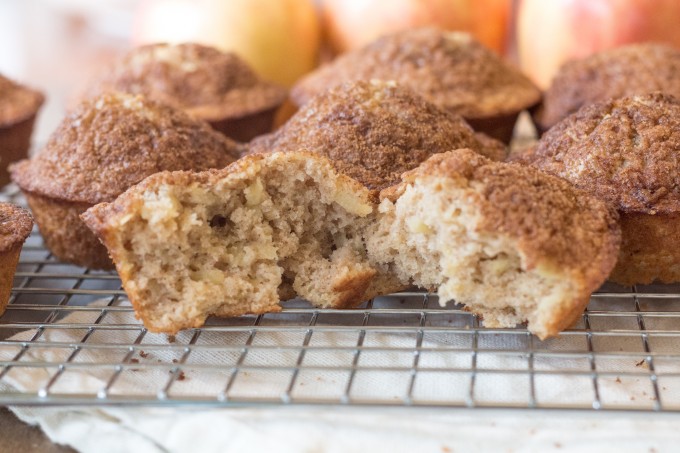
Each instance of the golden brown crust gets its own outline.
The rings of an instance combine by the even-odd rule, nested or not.
[[[11,181],[7,169],[10,164],[26,157],[30,144],[33,127],[37,113],[44,101],[44,96],[39,92],[18,84],[0,75],[0,188]]]
[[[81,220],[79,216],[93,205],[88,203],[73,202],[49,198],[35,193],[25,192],[26,199],[34,215],[46,246],[52,253],[63,261],[94,269],[104,269],[109,270],[114,268],[106,249]]]
[[[340,172],[347,174],[372,189],[382,189],[398,182],[403,172],[414,168],[433,154],[463,147],[468,147],[495,160],[504,160],[507,150],[503,144],[482,134],[475,134],[462,118],[441,109],[407,88],[392,83],[375,81],[369,82],[359,81],[339,86],[315,97],[291,118],[282,128],[271,134],[257,138],[249,146],[249,152],[256,153],[275,151],[297,151],[302,149],[321,154],[329,158]]]
[[[81,221],[79,215],[95,203],[112,200],[122,192],[147,176],[163,170],[193,169],[200,170],[228,165],[238,153],[238,145],[215,131],[205,124],[169,107],[136,96],[123,94],[107,94],[97,99],[85,102],[63,121],[44,149],[32,159],[19,162],[11,167],[12,177],[26,195],[47,246],[59,259],[86,267],[109,269],[113,267],[105,249]]]
[[[680,241],[680,213],[651,215],[639,213],[623,213],[620,220],[623,235],[621,248],[616,266],[610,276],[610,280],[623,285],[648,284],[657,281],[664,283],[671,283],[680,281],[680,250],[677,246]]]
[[[505,63],[492,52],[465,34],[444,32],[431,28],[422,28],[397,33],[379,39],[363,48],[348,53],[303,78],[291,91],[291,97],[296,104],[303,105],[315,95],[345,81],[378,79],[391,80],[410,87],[441,107],[467,118],[484,118],[519,112],[540,102],[540,92],[527,77]]]
[[[481,217],[479,233],[506,234],[515,241],[529,270],[537,266],[573,273],[579,279],[587,293],[592,292],[607,276],[615,264],[621,237],[617,214],[602,201],[583,191],[576,189],[564,180],[542,173],[536,169],[515,164],[493,162],[469,150],[457,150],[452,152],[435,155],[416,169],[404,174],[402,185],[382,192],[380,197],[394,199],[399,196],[405,187],[423,177],[463,178],[481,194],[484,201],[480,207]]]
[[[659,91],[680,97],[680,50],[666,45],[650,43],[642,43],[606,50],[585,58],[568,62],[561,67],[544,96],[543,104],[535,116],[538,127],[545,131],[584,106],[611,99]]]
[[[11,295],[11,291],[13,284],[13,279],[15,274],[19,259],[23,241],[15,247],[2,252],[0,252],[0,315],[4,314]]]
[[[31,232],[33,224],[33,219],[29,212],[24,209],[17,206],[6,203],[0,203],[0,316],[4,313],[10,297],[14,276],[23,244]]]
[[[87,96],[92,97],[107,92],[116,91],[138,94],[185,111],[193,116],[210,122],[242,118],[280,106],[287,97],[286,89],[259,79],[243,60],[233,53],[223,53],[213,48],[193,43],[175,44],[154,44],[136,48],[114,63],[92,82]]]
[[[34,115],[22,121],[6,127],[0,127],[0,188],[11,182],[10,174],[8,168],[11,164],[27,157],[31,142],[31,138],[36,116]]]
[[[680,151],[680,101],[671,96],[656,93],[639,96],[627,97],[587,106],[555,126],[542,137],[533,153],[524,156],[523,161],[551,174],[565,178],[576,186],[592,193],[608,202],[622,213],[671,214],[680,211],[680,174],[678,170],[677,156]]]
[[[38,91],[32,89],[14,82],[0,75],[0,127],[8,127],[12,125],[28,119],[35,115],[44,102],[44,95]]]
[[[33,219],[30,213],[21,207],[6,203],[0,203],[0,254],[16,248],[22,244],[30,234],[33,226]]]
[[[129,187],[151,174],[166,170],[194,169],[199,170],[226,166],[238,156],[239,148],[236,143],[213,131],[206,125],[174,109],[141,97],[116,93],[104,95],[99,98],[85,102],[67,116],[50,138],[45,148],[31,160],[26,160],[12,166],[12,178],[23,190],[58,200],[93,204],[112,200]]]

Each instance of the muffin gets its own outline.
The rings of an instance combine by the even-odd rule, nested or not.
[[[286,89],[260,79],[244,61],[233,53],[223,53],[213,48],[197,44],[154,44],[136,48],[113,64],[92,81],[85,95],[91,97],[107,92],[115,91],[141,95],[182,110],[194,117],[208,122],[216,130],[238,141],[247,141],[272,129],[275,113],[287,97]]]
[[[283,126],[275,132],[255,139],[249,145],[249,152],[288,151],[306,150],[324,155],[330,159],[338,170],[352,177],[371,189],[379,190],[399,182],[401,174],[416,167],[433,154],[460,148],[470,148],[495,160],[505,160],[506,148],[502,143],[487,137],[482,139],[460,116],[441,109],[423,98],[410,89],[393,83],[374,80],[349,82],[316,96],[307,103]]]
[[[150,175],[161,171],[188,169],[201,170],[223,167],[232,162],[240,151],[236,143],[214,131],[206,124],[170,107],[133,95],[116,93],[103,95],[99,98],[84,102],[64,119],[42,150],[30,160],[24,160],[11,166],[12,178],[24,193],[48,248],[59,258],[68,262],[91,268],[109,269],[113,267],[105,249],[81,221],[79,215],[88,208],[100,202],[111,201],[128,188]]]
[[[589,302],[591,293],[602,285],[615,263],[621,238],[616,212],[599,199],[573,187],[565,181],[516,164],[493,162],[469,150],[459,150],[433,156],[415,169],[402,175],[403,183],[381,191],[380,220],[366,237],[368,254],[380,264],[387,265],[400,279],[436,291],[441,305],[452,299],[482,318],[485,327],[504,328],[526,322],[528,330],[542,339],[556,335],[577,320]]]
[[[0,188],[11,181],[7,169],[11,163],[26,157],[30,144],[30,140],[37,113],[44,101],[44,97],[41,93],[18,84],[0,75]]]
[[[33,220],[31,216],[25,209],[6,203],[0,203],[0,316],[5,312],[10,297],[13,280],[22,247],[24,242],[31,232],[33,224]]]
[[[391,80],[411,88],[438,106],[462,117],[475,129],[507,143],[511,139],[514,125],[519,113],[538,104],[541,97],[540,91],[531,81],[517,70],[504,62],[494,53],[484,47],[467,34],[455,32],[444,32],[430,27],[404,31],[383,37],[360,49],[345,54],[306,76],[292,88],[291,99],[299,106],[305,105],[314,96],[332,87],[347,81],[376,79]]]
[[[587,303],[592,292],[603,282],[616,261],[620,233],[614,212],[603,202],[560,179],[523,166],[492,162],[469,149],[437,154],[406,175],[400,185],[383,190],[381,205],[377,205],[364,185],[338,172],[324,156],[305,152],[283,152],[247,156],[225,169],[199,173],[179,172],[157,174],[131,188],[111,203],[102,203],[86,211],[83,218],[108,247],[136,313],[150,331],[174,333],[183,328],[200,327],[210,315],[231,316],[280,310],[280,288],[291,281],[295,293],[321,308],[350,308],[373,296],[412,284],[438,291],[443,304],[452,297],[483,318],[488,327],[512,327],[527,320],[529,330],[544,339],[573,324]]]
[[[535,111],[535,121],[540,131],[545,131],[582,107],[594,103],[627,96],[638,95],[659,91],[680,97],[680,50],[666,45],[650,43],[625,46],[600,52],[586,58],[567,62],[559,70],[545,94],[542,106]]]
[[[363,246],[361,231],[374,209],[367,189],[347,176],[337,173],[324,156],[304,152],[252,154],[221,170],[201,173],[179,172],[157,174],[130,189],[113,202],[100,204],[88,210],[82,217],[109,249],[126,292],[138,316],[150,331],[174,333],[181,329],[201,326],[209,315],[229,316],[280,311],[281,287],[291,286],[295,293],[321,307],[330,308],[350,308],[375,295],[367,292],[381,269],[370,263]],[[395,279],[396,287],[382,289],[388,293],[402,287]]]
[[[521,160],[544,171],[561,177],[601,198],[617,209],[620,215],[623,238],[617,264],[609,279],[624,285],[645,284],[657,281],[668,283],[680,281],[680,251],[677,246],[680,241],[680,175],[678,159],[680,152],[680,101],[672,96],[659,93],[625,97],[584,107],[553,127],[541,138],[533,152],[521,156]]]

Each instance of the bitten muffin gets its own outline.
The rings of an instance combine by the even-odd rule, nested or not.
[[[287,97],[287,91],[283,88],[260,79],[243,60],[233,53],[223,53],[213,48],[197,44],[155,44],[136,48],[113,64],[92,81],[86,95],[91,97],[107,92],[115,91],[141,95],[185,111],[193,117],[209,122],[214,129],[238,141],[247,141],[272,129],[275,113]]]
[[[26,157],[29,147],[34,124],[37,113],[44,101],[44,96],[39,92],[18,84],[0,75],[0,188],[11,181],[7,169],[10,164]]]
[[[25,209],[6,203],[0,203],[0,316],[5,312],[10,296],[14,276],[23,244],[31,232],[33,224],[33,220],[30,214]]]
[[[439,291],[442,303],[454,298],[484,318],[485,326],[510,327],[527,320],[529,330],[542,338],[555,335],[575,321],[588,302],[590,293],[602,283],[615,263],[620,235],[615,214],[601,201],[557,178],[523,166],[493,162],[468,149],[435,155],[404,177],[404,182],[383,192],[383,203],[376,205],[366,187],[334,169],[330,161],[318,154],[291,152],[250,155],[224,169],[200,173],[180,172],[156,174],[128,190],[112,203],[103,203],[88,210],[82,217],[109,249],[135,311],[149,330],[173,333],[180,329],[201,326],[209,315],[228,316],[280,310],[280,289],[288,280],[297,294],[319,307],[349,308],[368,298],[412,283]]]
[[[545,131],[582,107],[591,104],[625,96],[640,95],[658,91],[680,97],[680,50],[666,45],[650,43],[625,46],[600,52],[586,58],[567,62],[559,70],[545,94],[542,106],[535,111],[535,121],[539,130]]]
[[[521,160],[542,170],[566,179],[575,185],[605,200],[620,212],[623,240],[617,264],[610,277],[612,281],[626,285],[650,283],[656,281],[667,283],[680,281],[680,176],[678,158],[680,154],[680,101],[669,95],[655,93],[646,95],[627,97],[584,107],[549,130],[541,139],[533,152],[521,156]]]
[[[12,177],[24,193],[48,248],[63,261],[93,268],[109,269],[113,267],[105,249],[79,218],[80,214],[97,203],[114,200],[119,194],[151,174],[166,170],[221,168],[231,163],[240,152],[239,145],[213,130],[206,124],[170,107],[137,96],[117,93],[104,95],[99,98],[84,102],[64,119],[42,150],[30,160],[24,160],[11,167]]]
[[[366,238],[368,254],[380,264],[384,264],[401,279],[437,291],[441,304],[454,299],[482,318],[486,327],[511,327],[527,321],[529,330],[541,339],[556,335],[576,322],[590,300],[591,293],[604,283],[615,263],[621,238],[616,212],[599,199],[573,187],[565,181],[517,164],[493,162],[469,150],[459,150],[433,156],[416,169],[404,174],[402,183],[381,192],[380,219]]]
[[[292,88],[291,99],[299,106],[305,105],[314,96],[332,87],[348,81],[377,79],[392,80],[409,87],[440,107],[463,117],[475,129],[507,143],[511,139],[514,126],[519,113],[538,104],[541,97],[539,89],[524,75],[504,62],[494,53],[484,47],[467,34],[455,32],[444,32],[430,27],[405,31],[383,37],[360,49],[345,54],[306,76]]]
[[[316,96],[302,107],[287,123],[275,132],[255,139],[249,146],[250,153],[274,151],[296,151],[301,149],[321,154],[329,158],[338,170],[352,177],[372,189],[383,189],[400,181],[401,174],[416,167],[433,154],[461,148],[470,148],[495,160],[505,160],[507,150],[504,144],[488,137],[482,138],[459,116],[441,109],[409,89],[391,82],[369,81],[349,82]]]
[[[356,181],[335,171],[327,159],[317,154],[302,152],[249,155],[222,170],[198,173],[180,172],[156,174],[130,189],[113,202],[100,204],[83,214],[83,219],[109,249],[129,299],[146,327],[153,331],[174,333],[181,329],[201,326],[209,315],[227,316],[278,311],[282,286],[326,309],[352,307],[375,295],[375,279],[380,280],[381,269],[369,261],[362,243],[361,232],[374,209],[368,190]],[[389,293],[403,287],[394,277],[383,275],[386,285],[380,290]]]

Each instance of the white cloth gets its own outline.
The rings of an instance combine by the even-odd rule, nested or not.
[[[644,451],[672,451],[678,447],[680,416],[669,414],[594,413],[560,411],[433,409],[415,408],[331,407],[274,407],[211,409],[182,407],[162,408],[101,406],[97,407],[11,408],[16,415],[26,422],[39,425],[53,441],[70,445],[81,452],[258,452],[262,451],[319,452],[383,451],[387,452],[516,451]],[[526,376],[521,374],[514,380],[505,375],[479,373],[476,379],[476,401],[503,401],[526,398]],[[467,397],[469,373],[446,375],[434,373],[414,390],[414,397],[423,399],[460,401]],[[51,392],[95,393],[105,386],[112,372],[110,368],[93,366],[67,370],[57,381]],[[551,379],[536,381],[537,393],[550,401],[565,402],[579,398],[592,399],[590,383],[582,377],[561,376]],[[122,373],[111,389],[112,394],[155,394],[168,380],[168,369],[151,371],[131,370]],[[399,374],[377,371],[356,377],[353,387],[359,396],[385,397],[403,395],[405,379]],[[635,401],[650,407],[653,403],[652,390],[634,379],[619,379],[600,379],[600,392],[604,402]],[[252,373],[234,381],[231,396],[255,396],[265,388],[278,393],[290,381],[288,373]],[[46,384],[54,370],[40,367],[13,367],[5,377],[2,391],[36,391]],[[171,391],[183,394],[210,393],[225,386],[225,374],[193,372],[188,365],[186,379],[174,383]],[[327,379],[340,379],[341,375],[300,373],[293,391],[322,397],[329,387]],[[520,354],[480,354],[477,358],[477,368],[526,368],[527,358]],[[444,366],[466,368],[470,367],[470,353],[423,354],[420,365],[435,368]],[[142,356],[134,356],[141,363],[170,363],[182,353],[152,346],[168,340],[149,334],[145,341],[151,342]],[[79,361],[117,363],[126,350],[82,349],[76,357]],[[401,335],[370,332],[364,343],[376,346],[406,346],[412,340]],[[35,361],[63,361],[68,350],[31,347],[22,360]],[[67,329],[46,329],[40,341],[79,343],[83,335],[82,331]],[[370,355],[371,365],[397,364],[406,359],[397,353],[383,351]],[[96,312],[78,311],[56,323],[91,323]],[[255,354],[247,359],[253,365],[290,360],[283,355]],[[108,344],[131,342],[130,331],[112,330],[105,333]],[[238,356],[236,350],[233,355],[212,356],[198,354],[186,363],[208,363],[212,360],[229,361]],[[131,312],[109,312],[103,323],[123,324],[131,322]],[[284,334],[274,332],[257,340],[272,346],[290,344]],[[347,360],[346,354],[325,352],[320,365]],[[639,363],[613,362],[611,370],[635,370]],[[337,345],[343,339],[329,333],[313,340]],[[580,369],[588,364],[562,360],[559,368]],[[35,331],[26,331],[13,336],[14,340],[28,340]],[[426,338],[422,346],[436,348],[436,338]],[[206,344],[218,344],[225,339],[205,337]],[[663,386],[671,399],[680,389]],[[490,343],[487,349],[503,346]],[[534,367],[551,367],[536,362]]]

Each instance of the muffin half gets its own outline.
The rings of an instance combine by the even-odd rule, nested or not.
[[[315,95],[348,81],[380,79],[395,81],[400,84],[409,87],[440,107],[463,117],[475,129],[507,143],[511,138],[515,122],[519,113],[538,104],[541,98],[540,92],[527,77],[501,60],[495,53],[484,47],[467,34],[441,31],[433,28],[422,28],[404,31],[383,37],[360,49],[345,54],[306,76],[294,86],[291,92],[291,99],[299,106],[306,104]]]
[[[30,141],[36,116],[44,101],[44,96],[39,92],[16,83],[0,75],[0,188],[10,182],[10,177],[7,169],[10,164],[26,157],[30,145]]]
[[[33,224],[33,220],[30,214],[25,209],[6,203],[0,203],[0,316],[5,312],[10,297],[13,280],[22,247],[26,239],[30,235]]]
[[[154,44],[136,48],[115,62],[91,82],[86,95],[90,97],[113,91],[140,94],[152,100],[158,101],[184,111],[194,117],[208,122],[216,130],[238,141],[247,141],[272,129],[275,114],[287,96],[286,90],[274,84],[261,80],[243,60],[233,53],[224,53],[210,47],[189,43],[185,44]]]
[[[25,194],[47,247],[61,260],[87,267],[109,269],[113,267],[105,249],[79,218],[80,214],[97,203],[111,201],[128,188],[150,175],[165,170],[193,169],[198,170],[224,167],[233,161],[240,152],[237,144],[211,129],[208,125],[172,108],[137,96],[117,93],[105,95],[83,103],[65,118],[41,151],[30,160],[24,160],[11,167],[12,178]]]

